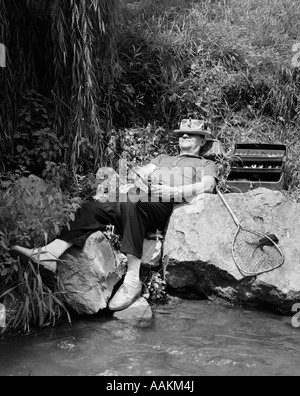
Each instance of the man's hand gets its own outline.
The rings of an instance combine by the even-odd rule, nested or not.
[[[143,193],[148,193],[149,188],[149,184],[148,181],[150,176],[155,170],[157,166],[153,164],[149,164],[144,166],[138,169],[132,169],[130,173],[129,177],[132,181],[133,182],[135,187],[140,189]]]
[[[143,178],[138,172],[133,172],[131,177],[133,181],[135,187],[139,188],[142,192],[147,193],[148,193],[148,180]]]
[[[166,202],[171,201],[174,197],[175,188],[167,185],[152,185],[151,188],[151,198],[157,199],[159,198]]]

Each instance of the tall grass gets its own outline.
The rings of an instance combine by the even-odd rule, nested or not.
[[[172,118],[179,118],[181,113],[192,112],[196,113],[203,109],[213,121],[226,118],[228,113],[245,109],[250,105],[249,114],[254,111],[256,116],[266,115],[273,119],[284,118],[287,122],[294,121],[298,111],[297,105],[299,90],[299,84],[296,71],[291,69],[292,46],[296,39],[299,26],[299,10],[297,2],[280,0],[274,2],[264,1],[200,1],[190,2],[186,9],[180,7],[176,1],[164,1],[158,6],[156,1],[141,1],[140,8],[131,17],[135,22],[131,30],[135,52],[144,63],[139,73],[143,74],[151,62],[155,84],[152,89],[159,93],[153,102],[153,116],[169,114],[169,119],[163,120],[172,124]],[[131,46],[127,35],[126,45],[128,53]],[[178,108],[176,113],[166,109],[175,107],[173,101]],[[129,68],[128,73],[137,73]],[[128,30],[126,25],[124,29],[126,35]],[[144,38],[136,42],[138,36]]]
[[[71,318],[65,303],[65,292],[64,287],[59,279],[48,279],[48,283],[31,265],[25,270],[21,268],[14,279],[15,285],[9,289],[4,291],[0,296],[1,301],[3,301],[6,307],[6,327],[3,329],[2,334],[9,335],[14,335],[19,332],[23,334],[27,334],[31,333],[39,328],[49,326],[55,326],[57,322],[65,313],[71,325]]]
[[[300,69],[292,66],[292,48],[295,43],[300,42],[300,9],[298,0],[258,0],[226,0],[222,1],[204,0],[180,2],[175,0],[144,0],[124,7],[125,22],[120,30],[119,43],[119,52],[122,71],[122,81],[127,80],[127,89],[130,81],[130,88],[141,100],[126,103],[127,110],[131,105],[140,111],[126,111],[131,123],[144,124],[158,122],[173,129],[182,117],[204,117],[210,121],[216,137],[220,139],[228,152],[232,151],[235,144],[242,141],[250,141],[287,144],[288,150],[287,180],[285,187],[295,199],[299,199],[299,177],[298,144],[300,113]]]

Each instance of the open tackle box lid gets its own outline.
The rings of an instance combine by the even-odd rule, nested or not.
[[[240,157],[243,159],[250,160],[270,161],[283,160],[285,159],[287,150],[285,145],[277,144],[268,144],[249,143],[245,144],[237,144],[234,149],[233,156]]]
[[[287,154],[287,149],[285,145],[279,144],[242,143],[236,145],[231,157],[231,171],[228,177],[227,184],[228,189],[234,192],[245,192],[255,188],[262,187],[278,190],[283,188],[284,180],[284,176]]]

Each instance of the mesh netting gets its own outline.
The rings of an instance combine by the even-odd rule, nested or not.
[[[284,256],[277,244],[265,235],[241,226],[236,235],[232,248],[234,260],[238,268],[243,275],[257,275],[271,271],[281,266],[284,261]]]

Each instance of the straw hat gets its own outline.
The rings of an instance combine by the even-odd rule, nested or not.
[[[212,135],[210,128],[208,126],[206,121],[204,120],[187,119],[183,119],[180,125],[180,129],[174,130],[175,135],[176,134],[182,134],[186,133],[188,134],[201,135],[207,137],[211,137]]]

